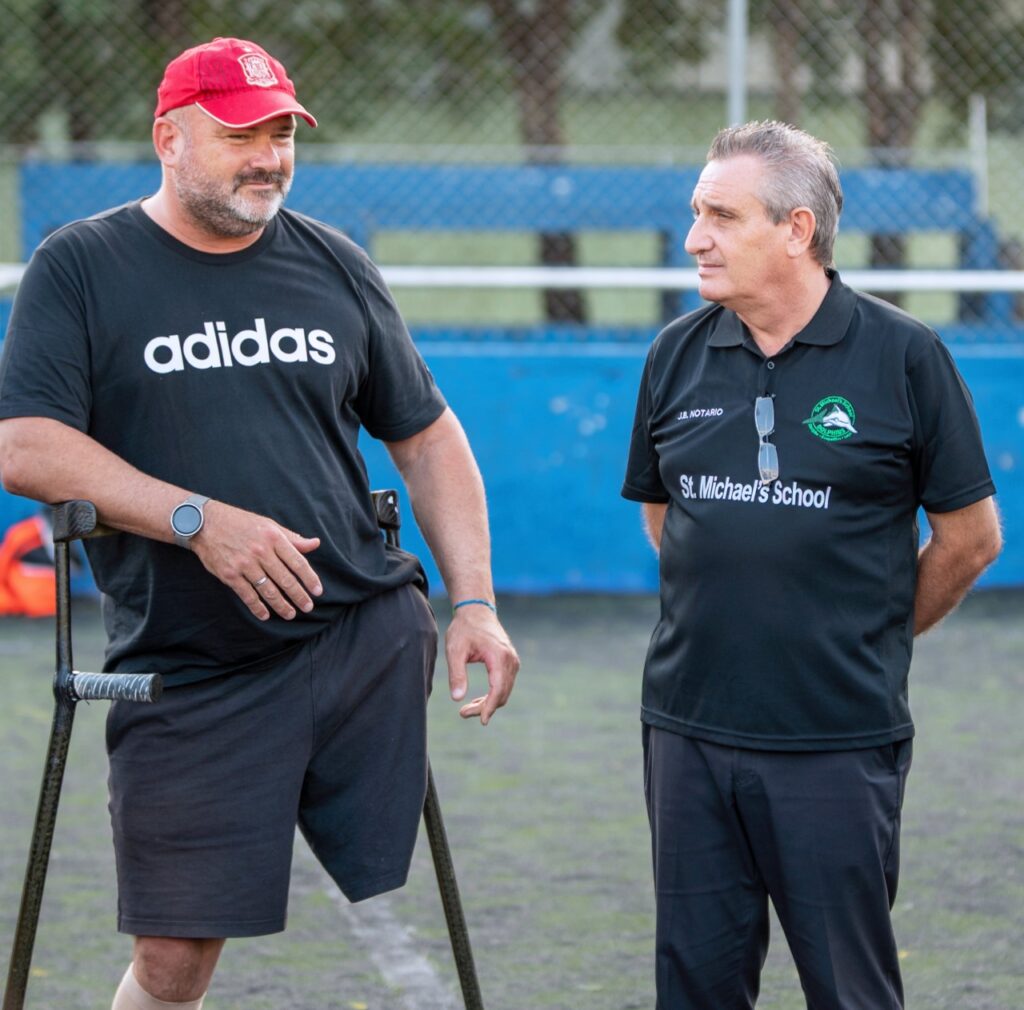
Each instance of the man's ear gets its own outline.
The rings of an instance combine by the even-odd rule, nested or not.
[[[792,258],[797,258],[805,253],[812,243],[816,226],[816,219],[812,210],[807,207],[799,207],[791,211],[789,221],[790,231],[787,241],[788,252]]]
[[[153,144],[157,157],[164,166],[172,167],[177,164],[185,147],[185,141],[184,130],[170,119],[166,117],[159,117],[154,122],[152,133]]]

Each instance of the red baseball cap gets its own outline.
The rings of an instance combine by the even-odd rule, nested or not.
[[[186,50],[168,64],[158,91],[156,118],[170,110],[194,104],[211,117],[226,126],[237,128],[249,127],[279,116],[293,114],[301,116],[314,128],[318,121],[296,100],[295,89],[282,64],[255,43],[239,39],[218,37],[212,41]]]

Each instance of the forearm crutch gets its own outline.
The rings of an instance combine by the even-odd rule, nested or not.
[[[55,708],[48,749],[3,1002],[3,1010],[22,1010],[42,900],[57,812],[76,705],[80,700],[124,700],[138,702],[152,702],[159,698],[162,688],[161,676],[155,673],[121,674],[84,673],[72,670],[70,579],[70,545],[72,541],[109,532],[98,525],[95,506],[89,501],[77,500],[59,504],[53,508],[53,537],[55,549],[56,590],[56,669],[53,685]]]
[[[469,937],[449,845],[429,760],[427,764],[427,785],[423,815],[453,953],[466,1010],[484,1010]],[[384,531],[387,542],[399,547],[400,517],[397,492],[393,490],[373,491],[372,496],[378,524]]]

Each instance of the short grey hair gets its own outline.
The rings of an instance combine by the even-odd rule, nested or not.
[[[192,126],[187,110],[188,106],[177,107],[164,113],[162,117],[169,120],[179,128],[185,136],[186,141],[191,140]]]
[[[787,220],[791,212],[798,207],[807,207],[814,213],[816,224],[810,250],[816,261],[827,268],[833,264],[833,251],[843,204],[843,196],[834,152],[827,143],[789,124],[766,120],[725,128],[714,138],[707,156],[708,161],[720,161],[743,155],[751,155],[761,159],[767,170],[759,188],[759,196],[771,221],[777,224]]]

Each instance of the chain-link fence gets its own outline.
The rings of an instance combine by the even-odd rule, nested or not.
[[[576,209],[567,219],[524,213],[496,221],[455,213],[452,194],[431,172],[406,177],[406,189],[388,196],[421,213],[371,216],[361,237],[383,263],[681,264],[678,239],[641,213],[634,228],[611,210],[637,198],[636,187],[684,185],[717,129],[726,123],[728,83],[744,76],[747,118],[778,118],[799,124],[833,144],[860,203],[849,208],[836,258],[840,266],[1015,268],[1024,265],[1024,210],[1017,196],[1024,178],[1024,8],[1023,0],[750,0],[742,27],[748,47],[740,68],[727,45],[730,7],[689,0],[293,0],[1,0],[0,5],[0,261],[23,261],[44,229],[113,202],[123,162],[153,163],[148,137],[156,88],[165,62],[185,47],[221,34],[256,39],[284,62],[321,129],[301,128],[300,162],[333,165],[530,165]],[[403,293],[403,307],[414,320],[453,316],[482,321],[582,320],[615,323],[656,321],[665,308],[657,292],[609,293],[571,291],[438,295],[429,291]],[[911,295],[908,307],[936,322],[1014,321],[1014,298],[941,294]],[[329,208],[348,177],[300,167],[295,191],[308,209]],[[84,163],[101,165],[111,176],[91,174],[81,185],[57,173],[42,190],[38,168]],[[599,195],[569,169],[616,166],[601,177],[621,191]],[[898,186],[872,188],[873,168],[900,173]],[[480,171],[460,178],[461,193],[492,178]],[[689,191],[677,203],[652,192],[649,203],[685,210]],[[628,170],[654,167],[682,170],[674,177]],[[481,205],[499,197],[476,193]]]

